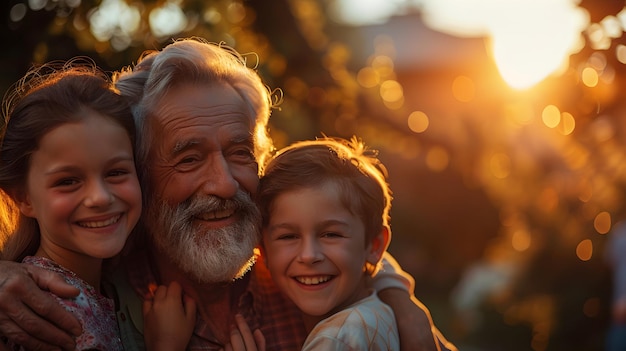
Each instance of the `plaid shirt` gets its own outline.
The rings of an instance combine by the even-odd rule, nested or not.
[[[241,294],[238,305],[238,312],[243,315],[251,329],[260,328],[266,340],[266,351],[300,351],[306,337],[306,332],[300,313],[295,305],[284,297],[274,284],[263,260],[260,256],[251,272],[247,273],[245,277],[234,282],[231,287],[234,294]],[[117,270],[109,276],[109,284],[102,284],[109,296],[115,297],[118,323],[125,351],[144,351],[143,334],[142,297],[150,296],[150,286],[156,286],[157,282],[151,267],[147,252],[143,251],[134,254],[122,264],[117,265]],[[195,329],[187,349],[192,350],[211,350],[220,351],[225,347],[216,338],[205,321],[198,316]],[[407,274],[392,265],[382,274],[377,274],[375,287],[386,286],[404,287],[412,292],[412,282],[402,276]],[[438,331],[435,335],[439,341],[441,350],[458,350],[454,345],[448,343]],[[229,320],[229,316],[217,316],[225,322]],[[389,264],[390,257],[387,253],[384,263]]]
[[[306,331],[298,310],[295,305],[288,300],[277,290],[265,265],[260,257],[253,269],[242,278],[233,282],[231,288],[233,294],[241,295],[238,304],[237,312],[242,314],[252,330],[260,328],[265,338],[268,351],[294,351],[300,349],[306,337]],[[156,278],[151,268],[147,252],[143,251],[135,254],[125,262],[121,268],[127,275],[128,281],[138,296],[146,297],[151,295],[150,287],[157,285]],[[118,311],[118,318],[126,350],[139,350],[144,349],[141,336],[136,333],[142,330],[143,321],[139,312],[131,312],[132,308],[122,306]],[[209,325],[198,315],[194,332],[187,348],[189,350],[221,350],[226,346],[219,342],[212,332]],[[121,283],[119,278],[114,281],[121,306],[125,304],[127,299],[133,299],[133,296],[125,296],[117,286]],[[134,333],[125,333],[131,323],[134,328]],[[219,316],[225,323],[230,319],[226,316]]]

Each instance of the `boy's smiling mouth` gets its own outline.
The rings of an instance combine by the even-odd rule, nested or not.
[[[323,275],[319,276],[297,276],[293,278],[296,280],[300,283],[306,285],[315,285],[327,282],[333,278],[333,276],[329,275]]]

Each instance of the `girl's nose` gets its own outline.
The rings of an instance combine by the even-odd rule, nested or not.
[[[90,185],[86,198],[84,202],[86,207],[102,207],[110,205],[114,200],[114,196],[106,183],[102,181],[94,182]]]

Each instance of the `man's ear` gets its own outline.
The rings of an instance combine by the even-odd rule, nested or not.
[[[381,260],[382,256],[387,249],[390,243],[391,237],[391,232],[389,227],[383,226],[380,232],[374,237],[370,243],[369,248],[369,252],[367,256],[367,262],[368,262],[376,266],[380,260]]]

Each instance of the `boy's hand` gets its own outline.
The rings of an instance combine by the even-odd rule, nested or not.
[[[391,307],[395,315],[399,333],[400,345],[401,350],[439,351],[440,349],[433,330],[434,326],[429,311],[423,304],[403,290],[394,288],[390,288],[378,292],[379,298],[385,303]]]

